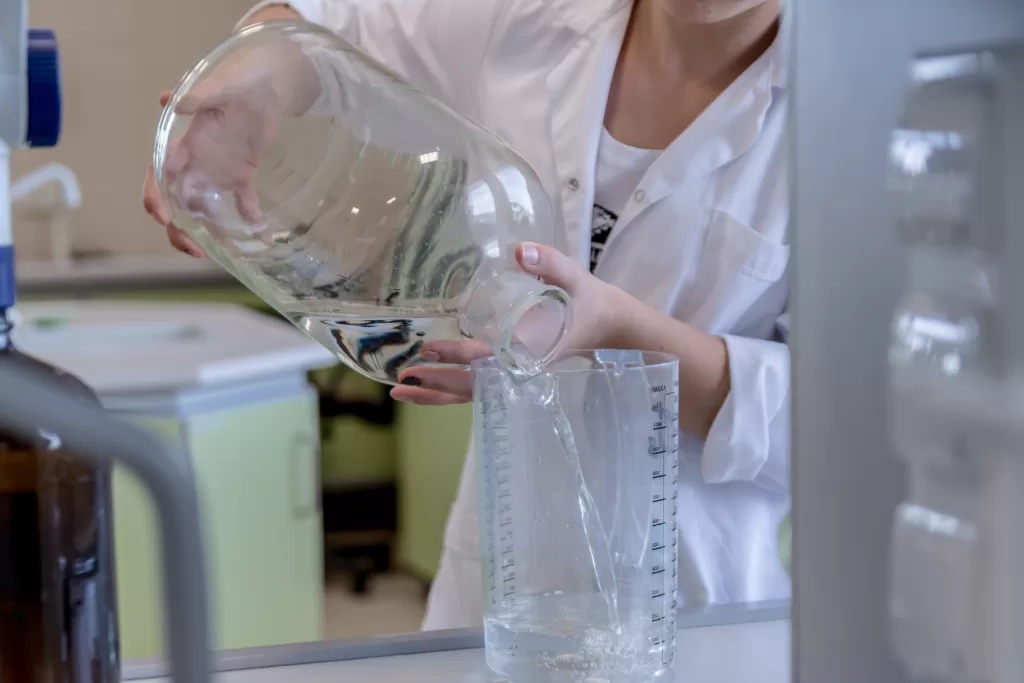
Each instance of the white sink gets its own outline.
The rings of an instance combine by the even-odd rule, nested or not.
[[[217,385],[333,365],[335,356],[288,324],[241,307],[221,304],[190,304],[79,301],[30,303],[19,306],[21,320],[15,324],[13,343],[40,359],[76,374],[100,394]]]

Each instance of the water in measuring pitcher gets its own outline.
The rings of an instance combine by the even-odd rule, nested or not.
[[[560,401],[557,382],[551,375],[541,375],[532,380],[539,383],[551,417],[553,430],[562,446],[563,454],[570,468],[575,471],[578,497],[578,505],[590,560],[598,591],[602,596],[611,632],[619,636],[622,631],[619,616],[618,593],[609,536],[602,521],[596,504],[584,477],[578,450],[569,419]]]
[[[664,512],[653,513],[654,507],[659,504],[674,511],[673,481],[667,479],[668,468],[664,464],[653,473],[658,486],[648,518],[638,521],[649,530],[642,544],[651,550],[652,558],[644,558],[654,581],[651,586],[620,585],[616,578],[610,532],[617,525],[614,519],[603,520],[584,477],[571,423],[559,398],[557,377],[546,373],[525,382],[516,382],[505,376],[497,383],[506,397],[545,406],[570,472],[574,472],[578,509],[596,592],[516,596],[507,592],[499,609],[485,620],[490,667],[518,683],[533,681],[609,681],[615,683],[651,683],[670,663],[674,642],[674,617],[663,609],[652,609],[651,601],[662,603],[670,590],[674,596],[675,573],[665,558],[675,556],[674,525],[667,525]],[[665,446],[666,458],[675,457],[674,446]],[[655,394],[646,384],[637,391]],[[620,415],[615,420],[634,418],[638,416]],[[652,455],[657,456],[657,448],[652,445]]]
[[[608,681],[612,683],[651,683],[663,669],[660,651],[671,646],[664,640],[652,641],[649,631],[650,617],[642,600],[635,603],[629,596],[621,596],[618,606],[625,618],[619,621],[616,631],[596,625],[607,623],[607,604],[603,595],[559,595],[553,594],[519,599],[498,618],[488,619],[485,624],[491,666],[507,675],[517,683],[529,683],[530,676],[538,667],[550,673],[549,680],[581,681]]]
[[[525,378],[519,373],[507,372],[501,383],[502,391],[519,399],[533,401],[545,407],[551,419],[551,427],[561,446],[562,454],[571,471],[575,472],[578,507],[592,571],[603,604],[601,622],[607,622],[612,633],[618,633],[622,630],[619,618],[618,592],[615,580],[613,559],[609,544],[609,536],[601,519],[598,508],[584,477],[578,450],[569,419],[560,401],[557,380],[554,376],[543,372],[543,366],[535,363],[533,375]]]

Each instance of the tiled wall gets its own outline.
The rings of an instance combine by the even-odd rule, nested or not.
[[[149,220],[140,206],[143,176],[148,161],[159,111],[158,93],[174,86],[183,72],[223,37],[255,0],[90,0],[83,2],[64,0],[29,0],[31,25],[54,27],[61,42],[66,121],[60,146],[53,150],[31,150],[16,153],[12,170],[14,178],[46,161],[59,161],[74,169],[82,186],[84,206],[72,217],[75,249],[101,249],[128,254],[169,253],[162,230]],[[23,206],[15,211],[15,232],[19,254],[24,258],[48,257],[49,249],[46,228],[31,207]]]

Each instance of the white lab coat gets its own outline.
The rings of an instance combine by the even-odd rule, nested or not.
[[[786,345],[787,326],[788,204],[784,132],[786,124],[785,68],[782,41],[778,41],[655,161],[641,182],[607,242],[595,274],[661,311],[726,339],[733,387],[705,442],[682,435],[678,508],[680,600],[691,605],[785,598],[791,590],[777,551],[777,530],[789,507],[789,351]],[[588,263],[596,155],[608,91],[630,12],[631,0],[291,0],[290,4],[308,19],[326,25],[510,143],[537,171],[564,218],[571,247],[582,263]],[[482,615],[475,482],[470,456],[448,524],[442,565],[432,590],[425,629],[479,625]]]

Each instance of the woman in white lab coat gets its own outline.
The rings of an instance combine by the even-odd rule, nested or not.
[[[568,290],[575,304],[574,346],[633,348],[668,352],[680,357],[681,472],[678,511],[680,596],[685,605],[785,598],[790,584],[778,557],[777,529],[789,506],[789,352],[787,346],[787,286],[786,69],[779,31],[781,0],[293,0],[260,4],[243,22],[301,15],[334,30],[511,144],[537,171],[565,220],[572,254],[564,255],[542,245],[521,245],[517,253],[522,268]],[[479,625],[482,612],[473,462],[469,458],[447,528],[442,563],[431,594],[425,629]],[[468,401],[471,383],[465,370],[419,367],[405,371],[393,397],[426,405]],[[198,248],[170,223],[149,175],[144,203],[179,249],[200,256]],[[478,352],[473,342],[426,346],[422,355],[433,361],[463,363]]]

